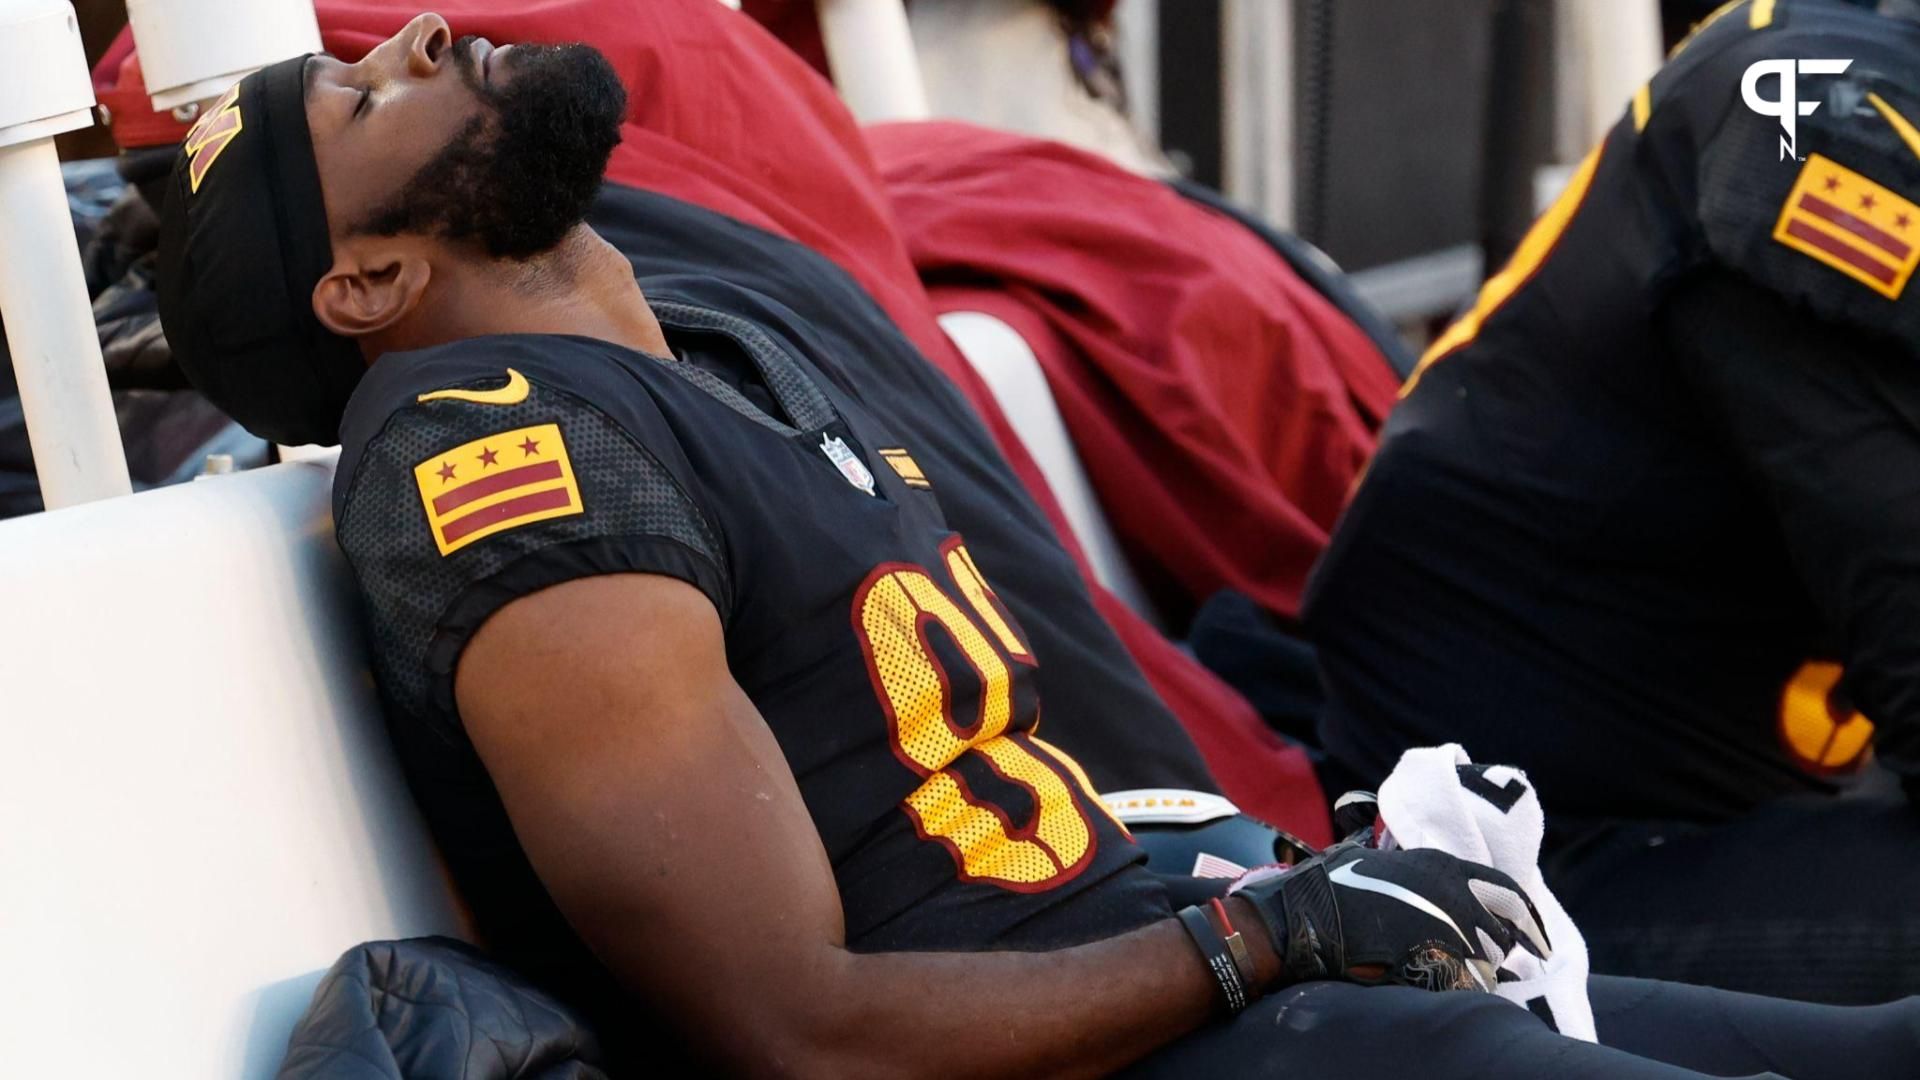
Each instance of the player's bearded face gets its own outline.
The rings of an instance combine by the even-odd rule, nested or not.
[[[385,235],[416,233],[479,246],[490,257],[524,259],[550,249],[583,220],[598,189],[612,148],[618,143],[627,98],[615,72],[600,52],[584,45],[517,45],[497,55],[494,82],[482,81],[471,35],[456,42],[452,51],[459,77],[486,106],[416,173],[397,197],[378,207],[352,231]]]

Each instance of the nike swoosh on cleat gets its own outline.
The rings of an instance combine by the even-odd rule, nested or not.
[[[1426,898],[1397,884],[1379,879],[1358,875],[1357,868],[1365,859],[1356,859],[1329,872],[1328,879],[1336,884],[1385,896],[1408,905],[1445,923],[1459,937],[1469,954],[1473,951],[1471,944],[1456,923],[1443,911]]]

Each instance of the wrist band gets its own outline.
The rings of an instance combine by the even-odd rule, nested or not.
[[[1257,971],[1244,938],[1233,926],[1223,901],[1216,897],[1210,900],[1210,907],[1218,931],[1224,940],[1244,986],[1250,988],[1257,986]]]
[[[1198,906],[1189,906],[1179,913],[1180,921],[1201,952],[1215,980],[1223,1006],[1229,1015],[1236,1014],[1244,1010],[1250,1002],[1247,986],[1242,979],[1225,941],[1214,928],[1206,913]]]

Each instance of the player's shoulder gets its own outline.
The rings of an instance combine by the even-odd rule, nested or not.
[[[360,586],[373,627],[376,659],[389,695],[413,710],[451,716],[449,677],[460,646],[499,606],[567,580],[619,572],[675,576],[703,591],[725,618],[732,600],[722,531],[695,483],[647,384],[649,357],[590,339],[529,335],[481,338],[382,358],[357,389],[342,426],[342,453],[334,488],[335,536]]]
[[[1899,32],[1904,20],[1878,13],[1871,4],[1842,0],[1730,0],[1701,20],[1672,51],[1658,78],[1673,83],[1698,79],[1709,85],[1739,80],[1754,62],[1775,59],[1811,59],[1859,55],[1897,57],[1903,49],[1911,49],[1911,39]]]
[[[1907,284],[1920,260],[1920,22],[1883,16],[1843,0],[1749,0],[1724,9],[1687,42],[1651,86],[1653,121],[1644,131],[1646,159],[1661,161],[1661,172],[1697,224],[1702,258],[1734,270],[1823,317],[1883,331],[1920,323],[1920,302],[1907,297]]]
[[[420,350],[390,354],[371,367],[351,397],[341,425],[341,445],[349,457],[388,435],[396,423],[441,414],[456,421],[485,426],[507,411],[538,401],[540,407],[554,408],[620,396],[623,366],[614,346],[584,338],[558,335],[508,334],[469,338]]]
[[[1870,52],[1877,57],[1899,48],[1888,28],[1894,21],[1840,0],[1733,0],[1709,14],[1674,48],[1658,72],[1635,97],[1630,112],[1642,142],[1651,142],[1664,152],[1682,146],[1698,149],[1726,129],[1751,127],[1759,131],[1778,126],[1778,119],[1743,105],[1747,95],[1756,93],[1778,103],[1782,90],[1797,91],[1796,104],[1814,100],[1826,84],[1815,77],[1834,56],[1849,60]],[[1797,75],[1792,86],[1783,87],[1775,73],[1790,69]]]
[[[1791,111],[1795,127],[1823,128],[1843,123],[1850,109],[1834,107],[1829,98],[1846,105],[1846,88],[1862,84],[1912,84],[1920,55],[1920,21],[1886,16],[1848,0],[1737,0],[1713,11],[1678,45],[1634,107],[1647,108],[1665,121],[1653,130],[1658,138],[1683,139],[1700,146],[1727,132],[1785,133],[1782,122]],[[1770,152],[1778,139],[1768,139]]]
[[[336,537],[377,611],[396,604],[439,603],[521,561],[546,563],[545,577],[522,583],[529,590],[555,576],[666,567],[724,601],[720,530],[649,384],[651,358],[592,338],[502,334],[382,358],[357,388],[342,425],[342,452],[333,492]]]
[[[458,558],[462,565],[517,557],[539,547],[601,535],[661,535],[717,562],[717,529],[696,498],[687,464],[644,379],[647,358],[589,338],[514,335],[473,339],[382,359],[357,389],[342,426],[342,452],[334,487],[335,535],[356,567],[414,558]]]
[[[627,431],[643,427],[650,402],[617,348],[590,339],[549,335],[493,335],[385,357],[367,373],[351,399],[341,425],[342,454],[335,484],[335,514],[342,515],[373,462],[446,456],[456,476],[484,467],[489,472],[508,461],[498,448],[470,463],[450,459],[471,440],[513,445],[537,437],[536,429],[565,427],[576,430],[575,442],[585,430],[609,427]],[[559,436],[550,437],[549,450],[559,450]]]

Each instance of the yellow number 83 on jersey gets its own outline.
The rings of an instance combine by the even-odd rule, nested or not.
[[[865,651],[873,683],[888,718],[890,742],[897,757],[923,779],[903,806],[922,837],[942,843],[953,854],[961,878],[1023,892],[1051,889],[1077,875],[1092,859],[1097,839],[1087,812],[1088,803],[1105,811],[1080,767],[1062,752],[1029,733],[1009,729],[1014,718],[1013,665],[1034,665],[1032,654],[964,546],[955,541],[944,548],[946,570],[979,619],[970,616],[919,565],[888,563],[872,571],[854,599],[854,623]],[[1027,790],[1035,808],[1030,822],[1016,824],[1006,810],[977,795],[951,766],[967,753],[977,753],[997,776]],[[938,626],[966,658],[980,682],[979,715],[963,723],[955,714],[951,680],[924,637],[928,626]]]

